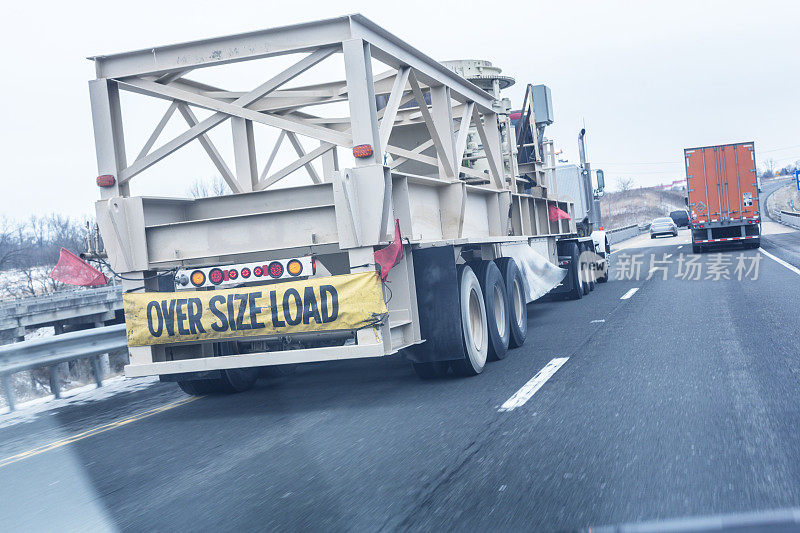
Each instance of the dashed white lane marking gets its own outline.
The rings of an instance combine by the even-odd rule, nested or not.
[[[511,411],[525,404],[543,385],[568,359],[568,356],[563,358],[554,358],[532,378],[503,404],[499,409],[500,412],[506,412]]]
[[[624,295],[619,298],[622,300],[626,300],[632,297],[639,289],[640,288],[633,288],[629,290],[628,290]]]
[[[680,249],[684,246],[682,245],[681,245],[676,248],[679,249]]]
[[[604,323],[605,321],[605,319],[600,319],[596,320],[592,320],[590,323],[594,324],[595,323]]]
[[[779,258],[760,248],[759,247],[759,251],[766,256],[772,259],[793,272],[800,275],[800,269]]]

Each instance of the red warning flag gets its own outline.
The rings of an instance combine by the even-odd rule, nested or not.
[[[68,250],[62,247],[60,251],[60,257],[58,262],[50,274],[51,279],[72,285],[85,286],[97,286],[104,285],[108,282],[109,278],[99,271]]]
[[[395,227],[395,236],[394,240],[390,245],[375,252],[374,257],[376,262],[380,267],[380,274],[381,280],[385,281],[390,271],[404,256],[402,248],[402,240],[398,218]]]
[[[549,221],[556,221],[564,219],[567,220],[571,218],[568,213],[560,209],[553,204],[549,204]]]

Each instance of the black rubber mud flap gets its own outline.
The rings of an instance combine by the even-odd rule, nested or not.
[[[458,280],[453,246],[445,246],[412,250],[421,336],[426,341],[409,349],[406,354],[412,362],[422,363],[465,359],[462,338]]]

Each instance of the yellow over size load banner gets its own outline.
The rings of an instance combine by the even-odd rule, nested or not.
[[[286,334],[313,331],[357,329],[375,323],[387,310],[383,297],[381,284],[377,272],[351,274],[258,286],[208,291],[129,293],[123,296],[129,346],[138,346],[191,341]]]

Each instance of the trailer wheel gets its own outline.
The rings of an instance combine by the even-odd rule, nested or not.
[[[510,258],[501,258],[495,261],[505,282],[509,305],[509,348],[516,348],[524,344],[527,336],[527,307],[523,281],[521,273],[514,259]]]
[[[464,359],[452,361],[451,365],[455,372],[464,376],[473,376],[482,372],[488,357],[488,332],[486,312],[483,294],[480,284],[473,270],[467,265],[458,265],[459,297],[462,331],[462,339],[465,355]]]
[[[182,391],[190,395],[221,394],[229,394],[243,392],[252,388],[258,378],[259,368],[237,368],[235,369],[227,369],[221,370],[221,377],[215,379],[193,380],[178,381],[178,384]]]
[[[184,392],[190,395],[217,394],[226,394],[243,392],[252,388],[259,376],[259,367],[254,367],[243,368],[221,369],[219,378],[212,379],[179,381],[178,385]],[[221,342],[215,344],[215,356],[231,355],[240,353],[236,342]]]
[[[298,368],[298,364],[285,364],[283,365],[272,365],[260,367],[258,373],[258,377],[269,378],[276,378],[285,377],[294,374]]]
[[[424,362],[422,363],[412,362],[413,368],[419,378],[424,380],[437,379],[446,376],[449,368],[449,361],[435,361],[433,362]]]
[[[210,379],[208,380],[186,380],[177,382],[180,389],[185,393],[192,396],[196,396],[208,394],[220,393],[218,379]]]
[[[701,245],[697,244],[693,244],[692,246],[692,250],[694,254],[698,254],[702,253],[703,250]]]
[[[589,281],[584,283],[589,288],[585,290],[584,294],[587,294],[595,289],[595,275],[596,269],[591,267],[594,265],[588,263],[584,263],[581,265],[584,272],[586,272],[586,277]],[[595,252],[593,244],[587,244],[582,247],[581,252],[588,251]]]
[[[222,370],[222,377],[220,380],[220,392],[227,393],[236,393],[243,392],[252,388],[258,378],[259,368],[254,367],[250,368],[238,368]]]
[[[597,283],[606,283],[609,278],[609,272],[610,268],[609,261],[610,254],[606,253],[603,257],[603,261],[604,267],[602,275],[597,277]]]
[[[576,245],[578,252],[578,260],[577,264],[578,266],[577,270],[580,283],[582,290],[583,296],[588,295],[591,289],[590,285],[589,276],[585,274],[588,270],[589,266],[587,262],[580,260],[583,256],[582,254],[585,250],[585,246]]]
[[[488,350],[488,361],[495,361],[505,358],[509,346],[510,330],[508,297],[504,280],[498,266],[492,261],[477,261],[469,263],[479,281],[483,293],[487,319],[489,341]]]
[[[577,300],[582,298],[589,291],[585,291],[584,286],[580,272],[580,263],[579,265],[580,255],[578,245],[573,242],[568,244],[567,249],[571,258],[570,271],[568,275],[570,275],[572,279],[572,289],[566,294],[569,299]]]

